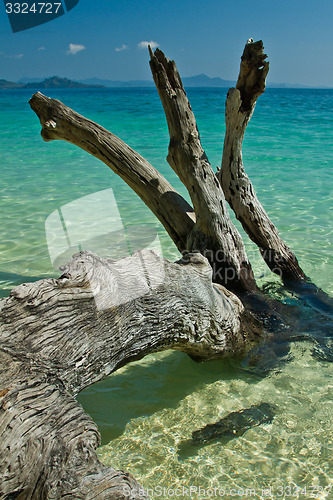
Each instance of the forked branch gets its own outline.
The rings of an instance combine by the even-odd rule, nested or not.
[[[187,253],[178,263],[171,263],[146,250],[119,261],[103,259],[90,252],[77,253],[65,267],[60,278],[21,285],[13,290],[9,298],[0,301],[0,452],[1,498],[15,498],[136,499],[140,497],[140,487],[131,476],[100,464],[95,453],[100,439],[96,426],[77,403],[75,396],[80,390],[112,373],[122,366],[149,353],[169,348],[181,350],[197,360],[231,357],[244,352],[262,334],[262,324],[253,317],[234,294],[219,284],[212,283],[212,270],[207,259],[199,253]],[[199,250],[210,259],[216,281],[227,284],[230,290],[244,291],[256,287],[240,235],[232,224],[226,208],[224,196],[201,145],[195,119],[174,62],[168,61],[159,49],[151,57],[151,67],[165,110],[170,133],[169,162],[189,191],[196,212],[150,164],[113,134],[68,108],[60,102],[37,93],[29,102],[42,123],[42,135],[45,141],[60,139],[73,143],[100,159],[127,182],[162,223],[179,249]],[[244,171],[241,153],[242,139],[257,98],[263,92],[268,68],[261,42],[246,44],[237,87],[229,92],[226,113],[227,129],[220,181],[227,198],[246,230],[263,251],[272,251],[272,259],[266,259],[270,267],[280,269],[284,277],[304,278],[304,274],[263,210]]]

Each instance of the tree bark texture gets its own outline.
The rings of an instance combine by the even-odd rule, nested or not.
[[[96,457],[96,449],[99,444],[99,434],[96,426],[75,399],[79,391],[110,374],[125,364],[153,352],[171,348],[185,352],[197,360],[230,357],[245,351],[261,332],[261,325],[246,312],[239,299],[221,286],[212,283],[210,264],[200,253],[187,254],[177,263],[167,262],[148,249],[118,261],[103,259],[88,251],[79,253],[65,266],[59,279],[49,279],[16,287],[0,304],[1,371],[0,376],[0,456],[1,498],[53,499],[64,498],[97,499],[130,498],[125,491],[141,489],[129,474],[103,466]]]

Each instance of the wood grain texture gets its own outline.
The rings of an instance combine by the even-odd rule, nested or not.
[[[243,52],[238,80],[235,88],[230,89],[227,96],[225,116],[226,122],[226,129],[221,170],[217,174],[229,205],[234,211],[236,216],[249,236],[259,248],[263,258],[271,270],[280,276],[284,280],[306,280],[306,276],[299,265],[296,256],[279,235],[278,230],[272,222],[258,199],[251,182],[244,169],[242,155],[242,144],[246,127],[253,113],[257,99],[265,91],[265,83],[269,65],[264,54],[262,41],[247,43]]]
[[[239,299],[221,286],[212,284],[210,264],[201,254],[188,254],[177,263],[167,262],[148,249],[118,261],[103,259],[88,251],[79,253],[65,266],[59,279],[48,279],[18,286],[0,303],[0,444],[0,498],[41,499],[73,498],[78,499],[106,499],[139,498],[140,486],[129,474],[103,466],[97,459],[96,452],[100,439],[97,427],[74,398],[80,390],[112,373],[125,364],[149,353],[171,348],[185,352],[195,359],[200,360],[234,356],[246,350],[260,334],[260,324],[251,322]]]

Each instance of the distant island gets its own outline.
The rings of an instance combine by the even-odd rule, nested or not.
[[[71,88],[102,88],[105,86],[101,85],[86,84],[74,81],[67,78],[62,78],[55,76],[39,81],[33,81],[25,83],[16,82],[12,82],[2,79],[0,81],[0,89],[58,89],[62,88],[66,89]]]
[[[0,89],[9,89],[22,88],[22,85],[18,84],[19,83],[12,82],[2,79],[0,79]]]
[[[17,82],[11,82],[4,79],[0,80],[0,89],[58,89],[62,88],[66,89],[71,88],[123,88],[146,87],[155,87],[153,80],[134,80],[130,81],[108,80],[95,78],[85,79],[87,80],[74,81],[67,78],[61,78],[57,76],[53,76],[45,79],[27,78],[23,78]],[[230,87],[235,85],[235,81],[228,80],[224,80],[220,78],[211,78],[204,74],[200,74],[192,77],[184,77],[183,82],[185,87]]]
[[[146,87],[151,88],[155,87],[153,80],[135,80],[127,81],[92,78],[76,81],[56,76],[52,76],[44,79],[32,78],[22,78],[16,82],[11,82],[0,78],[0,89],[57,89],[110,88],[138,88]],[[204,74],[200,74],[194,76],[181,78],[185,88],[229,88],[235,86],[236,81],[230,80],[225,80],[219,77],[212,78]],[[271,83],[266,86],[269,88],[313,88],[298,84],[276,83]]]

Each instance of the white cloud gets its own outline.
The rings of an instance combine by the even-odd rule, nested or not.
[[[150,45],[152,49],[158,47],[159,43],[154,41],[142,41],[138,44],[138,48],[141,49],[147,49],[148,47],[148,45]]]
[[[86,49],[87,48],[83,45],[79,44],[74,44],[70,43],[69,46],[69,48],[67,52],[67,55],[74,55],[81,51]]]
[[[42,51],[46,49],[44,48],[46,47],[42,46],[37,49],[38,51]]]
[[[19,59],[20,59],[25,56],[23,55],[25,54],[19,53],[21,54],[9,55],[5,55],[6,58]]]
[[[127,45],[123,44],[121,45],[123,46],[116,48],[115,49],[116,52],[120,52],[126,50],[130,49],[129,48]]]

